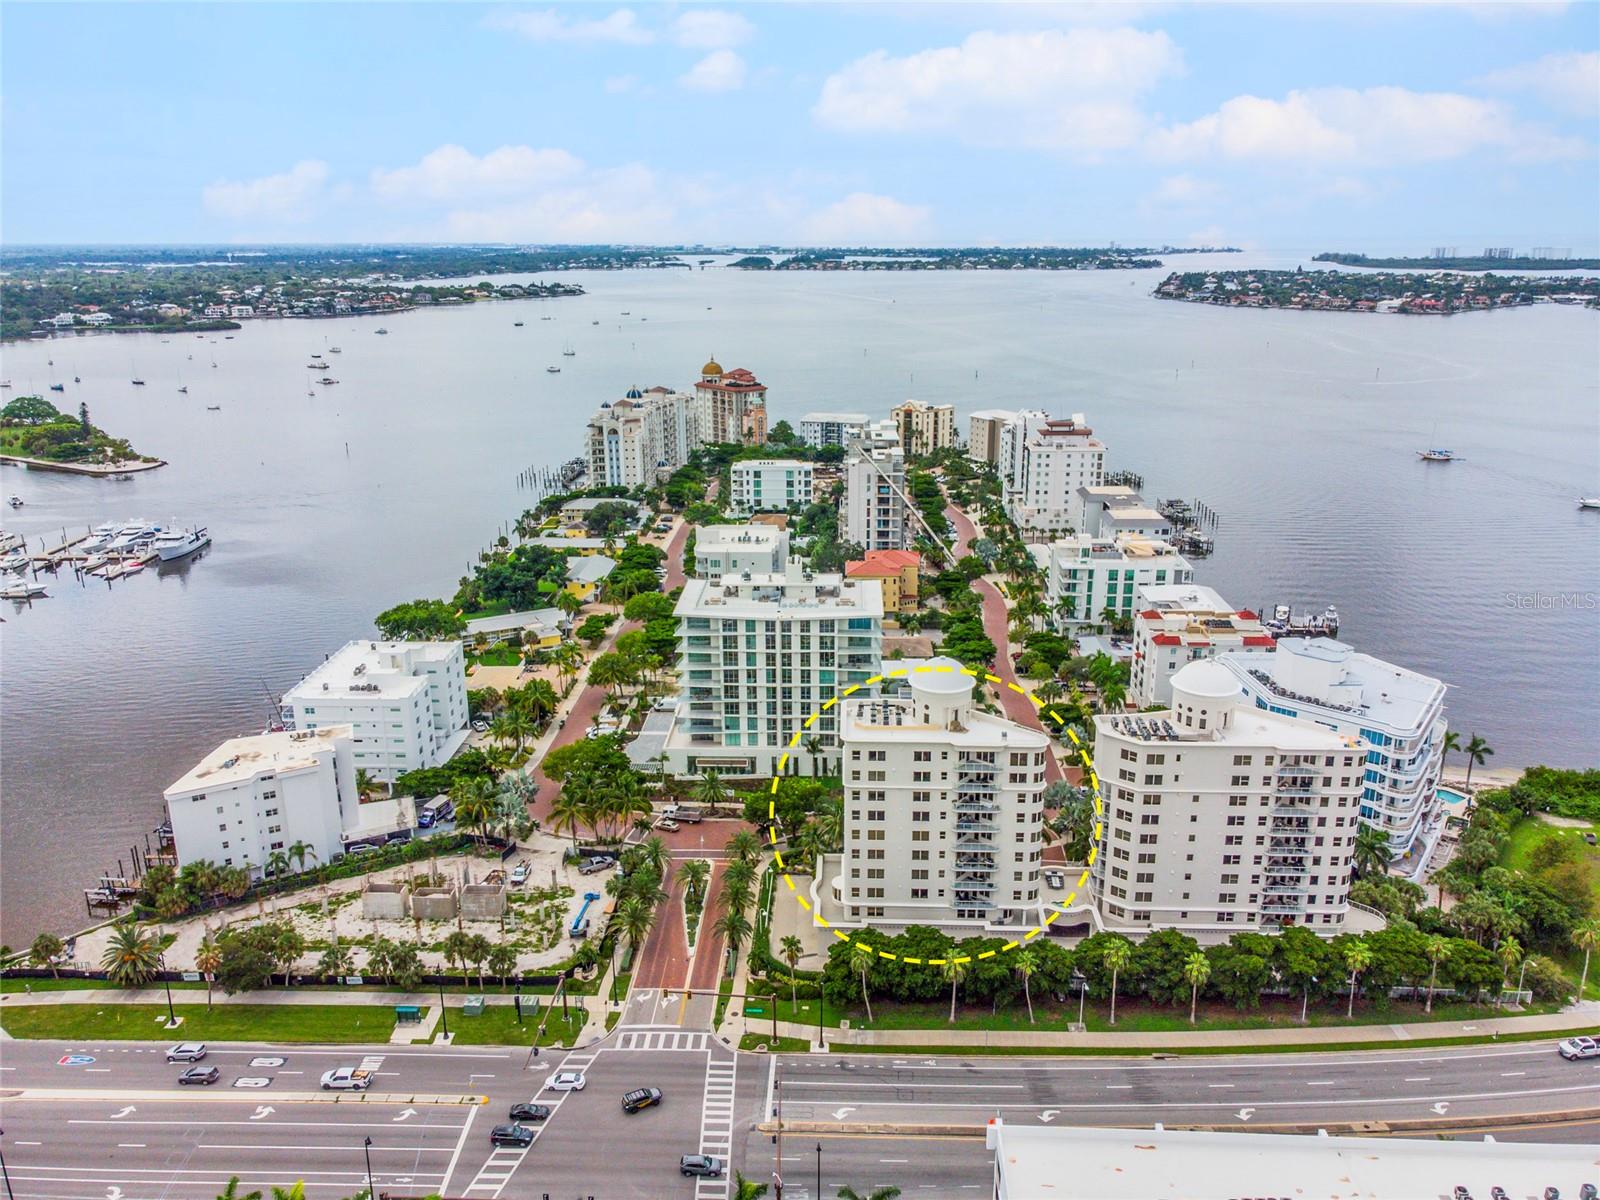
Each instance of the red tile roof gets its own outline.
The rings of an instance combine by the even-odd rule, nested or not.
[[[847,576],[874,577],[899,574],[902,569],[909,566],[921,569],[921,555],[912,551],[890,549],[869,551],[862,560],[853,560],[846,564],[845,572]]]

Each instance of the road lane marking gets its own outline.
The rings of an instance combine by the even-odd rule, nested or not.
[[[1207,1086],[1212,1089],[1219,1089],[1232,1088],[1236,1085],[1232,1083],[1214,1083]]]
[[[1407,1077],[1402,1081],[1407,1082],[1427,1082],[1431,1081],[1431,1077]]]
[[[1300,1069],[1326,1062],[1331,1051],[1229,1056],[1233,1061],[1203,1063],[1189,1062],[1169,1062],[1156,1065],[1143,1058],[1119,1064],[1114,1059],[1102,1064],[1072,1065],[1037,1062],[1012,1065],[962,1064],[953,1059],[923,1064],[929,1070],[971,1072],[1073,1072],[1142,1069],[1163,1071],[1238,1070],[1240,1058],[1247,1061],[1251,1071],[1273,1068]],[[1485,1058],[1530,1057],[1546,1058],[1557,1042],[1528,1043],[1538,1048],[1447,1054],[1432,1050],[1404,1052],[1404,1057],[1367,1058],[1362,1051],[1343,1055],[1339,1066],[1362,1071],[1374,1065],[1423,1065],[1469,1061]],[[850,1055],[844,1052],[830,1062],[813,1064],[819,1069],[836,1071],[845,1060],[861,1065],[884,1065],[877,1056]],[[784,1058],[791,1066],[808,1060],[790,1055]]]
[[[1337,1081],[1307,1081],[1305,1086],[1335,1086]]]
[[[1128,1084],[1108,1084],[1106,1086],[1107,1090],[1131,1090],[1134,1085]]]
[[[1528,1073],[1525,1071],[1517,1071],[1515,1072],[1502,1072],[1500,1077],[1507,1077],[1524,1076]]]
[[[146,1144],[142,1143],[119,1143],[117,1148],[146,1148]]]
[[[971,1090],[1026,1090],[1025,1085],[1013,1084],[990,1084],[976,1085],[965,1083],[875,1083],[848,1081],[850,1088],[889,1088],[901,1090],[944,1088],[953,1088]],[[838,1086],[846,1081],[834,1080],[814,1081],[798,1080],[783,1082],[782,1087],[815,1087]],[[1232,1084],[1212,1086],[1233,1086]]]

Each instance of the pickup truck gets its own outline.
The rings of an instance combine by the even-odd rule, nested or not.
[[[666,820],[691,824],[700,822],[704,819],[701,809],[677,805],[670,805],[663,810],[661,817]]]
[[[371,1072],[355,1068],[341,1067],[326,1072],[321,1076],[320,1085],[323,1090],[340,1090],[365,1091],[372,1083]]]

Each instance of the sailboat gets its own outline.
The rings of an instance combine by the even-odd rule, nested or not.
[[[1593,510],[1600,510],[1600,496],[1594,496],[1590,497],[1580,497],[1578,500],[1578,505],[1580,509]]]
[[[575,350],[571,343],[567,343],[564,347],[562,352],[564,357],[570,357],[575,356]]]
[[[1437,448],[1431,448],[1426,450],[1417,451],[1419,458],[1427,462],[1450,462],[1455,460],[1456,456],[1452,450]]]

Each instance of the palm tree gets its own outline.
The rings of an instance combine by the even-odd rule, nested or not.
[[[1485,739],[1473,732],[1463,750],[1468,760],[1468,765],[1466,777],[1466,787],[1470,790],[1472,769],[1475,765],[1480,766],[1485,765],[1486,759],[1495,753]]]
[[[282,850],[274,850],[269,855],[264,867],[264,875],[274,878],[284,874],[288,873],[291,861],[288,854]]]
[[[1373,826],[1363,824],[1357,829],[1353,855],[1355,872],[1360,875],[1382,874],[1387,868],[1391,858],[1391,854],[1388,837],[1383,831]]]
[[[1581,975],[1578,996],[1580,1000],[1584,997],[1591,953],[1600,943],[1600,920],[1586,919],[1575,924],[1570,937],[1574,946],[1584,951],[1584,962]]]
[[[459,964],[462,971],[464,987],[468,981],[467,967],[469,959],[471,936],[459,929],[450,932],[443,940],[441,946],[447,964],[452,966]]]
[[[1447,730],[1440,743],[1440,760],[1442,769],[1447,760],[1449,753],[1459,751],[1461,747],[1460,734],[1458,730]]]
[[[746,863],[753,866],[759,862],[761,855],[761,842],[754,832],[748,829],[741,829],[729,839],[724,848],[736,862]]]
[[[630,961],[654,925],[655,911],[653,907],[636,896],[630,896],[622,901],[616,911],[616,918],[619,928],[629,941]]]
[[[285,976],[285,986],[292,987],[292,977],[294,969],[305,948],[304,937],[290,924],[284,923],[276,926],[276,937],[274,945],[274,956],[276,964]]]
[[[711,863],[702,859],[690,859],[680,865],[675,877],[677,881],[698,904],[703,904],[705,886],[711,870]]]
[[[549,818],[550,828],[558,834],[565,828],[570,831],[573,843],[573,853],[577,854],[579,826],[583,824],[586,805],[582,787],[574,787],[574,781],[570,776],[554,800]]]
[[[1198,990],[1208,981],[1210,970],[1210,961],[1203,953],[1196,951],[1189,954],[1185,960],[1183,969],[1184,977],[1191,985],[1191,1025],[1196,1024]]]
[[[349,974],[353,963],[353,954],[350,948],[334,940],[324,951],[318,961],[316,969],[318,974],[324,977],[339,977]]]
[[[809,734],[802,739],[802,745],[810,759],[811,773],[814,778],[822,773],[817,757],[823,748],[823,740],[818,734]]]
[[[866,1193],[862,1193],[847,1185],[840,1187],[837,1193],[838,1200],[896,1200],[901,1194],[901,1189],[891,1185],[883,1185]]]
[[[791,934],[783,937],[780,942],[780,956],[788,967],[791,977],[791,1009],[797,1004],[795,971],[804,952],[803,944],[797,936]]]
[[[852,943],[852,953],[860,978],[868,1022],[870,1023],[874,1020],[870,1004],[870,979],[877,962],[877,951],[869,945],[862,943]]]
[[[715,770],[707,770],[694,791],[695,798],[709,810],[713,811],[720,807],[725,800],[727,791]]]
[[[1031,976],[1036,972],[1038,965],[1037,956],[1030,947],[1018,951],[1015,956],[1014,966],[1023,983],[1030,1023],[1034,1024],[1034,1013],[1031,1002]]]
[[[262,1193],[258,1190],[245,1193],[240,1192],[240,1179],[236,1175],[231,1177],[223,1190],[216,1200],[262,1200]]]
[[[726,974],[733,974],[739,951],[743,941],[752,933],[752,927],[742,908],[733,908],[729,907],[719,916],[712,927],[714,933],[726,938],[728,950]]]
[[[556,607],[563,613],[570,617],[578,614],[583,609],[583,602],[572,592],[564,588],[558,592],[554,602]]]
[[[59,978],[57,958],[63,953],[65,946],[61,938],[51,933],[41,933],[33,941],[29,950],[29,962],[35,966],[49,965],[53,978]]]
[[[370,944],[367,951],[366,973],[374,977],[387,979],[392,975],[395,950],[395,943],[378,934]]]
[[[739,1172],[735,1170],[733,1191],[730,1196],[730,1200],[759,1200],[767,1194],[768,1184],[754,1182],[746,1178]]]
[[[482,777],[458,778],[449,790],[456,822],[472,831],[481,844],[488,827],[494,819],[494,799],[490,782]]]
[[[212,987],[216,971],[221,967],[222,955],[219,943],[211,931],[207,930],[198,945],[195,956],[195,968],[204,975],[207,985],[207,1004],[209,1012],[212,1005]]]
[[[142,986],[153,978],[160,965],[161,951],[156,938],[130,920],[117,922],[101,961],[102,968],[106,970],[111,981],[124,988],[134,988]]]
[[[1424,950],[1431,963],[1430,975],[1425,1012],[1430,1014],[1434,990],[1439,964],[1450,956],[1450,946],[1445,937],[1436,934],[1429,937],[1425,943]]]
[[[1110,1009],[1110,1023],[1114,1025],[1116,1021],[1116,1001],[1118,981],[1121,970],[1126,968],[1131,957],[1132,947],[1128,940],[1120,938],[1106,947],[1102,959],[1104,966],[1112,970],[1113,974]]]
[[[951,984],[951,997],[949,1019],[949,1023],[953,1023],[955,1019],[955,1012],[959,985],[964,981],[969,969],[967,964],[952,958],[948,960],[941,970],[942,975]]]
[[[1347,1019],[1353,1019],[1353,1004],[1360,975],[1371,966],[1374,956],[1372,949],[1363,940],[1352,940],[1344,949],[1344,960],[1351,973],[1349,1003],[1347,1007]]]
[[[1520,944],[1514,936],[1507,936],[1500,943],[1495,952],[1503,968],[1502,984],[1500,990],[1502,994],[1508,984],[1510,971],[1521,961],[1523,950]]]
[[[671,856],[661,836],[651,836],[640,846],[640,863],[653,869],[659,878],[664,877],[671,860]]]
[[[471,934],[464,949],[468,960],[474,967],[478,976],[480,989],[484,988],[484,962],[492,952],[494,947],[483,934]]]
[[[506,942],[499,942],[492,947],[487,957],[489,972],[500,979],[503,991],[507,985],[509,975],[516,971],[518,956],[516,948]],[[590,945],[585,941],[585,946]]]
[[[295,861],[298,871],[302,873],[305,871],[305,862],[308,857],[314,861],[318,858],[314,845],[298,840],[285,849],[285,856]]]

